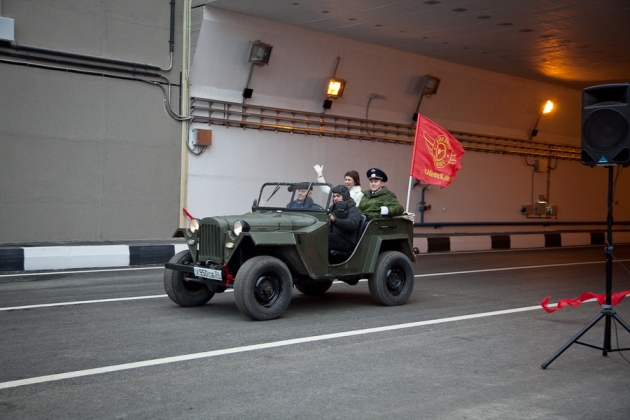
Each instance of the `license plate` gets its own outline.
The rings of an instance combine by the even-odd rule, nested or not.
[[[194,272],[195,276],[217,280],[222,280],[222,271],[220,270],[197,267],[194,267]]]

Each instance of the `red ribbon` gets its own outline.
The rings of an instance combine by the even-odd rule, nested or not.
[[[541,303],[542,308],[547,312],[551,313],[570,305],[570,306],[577,307],[583,302],[590,299],[595,298],[600,305],[606,303],[606,295],[602,294],[597,294],[590,292],[586,292],[576,298],[565,299],[559,300],[556,308],[549,308],[548,304],[549,304],[550,297],[545,297]],[[611,304],[614,306],[621,302],[626,296],[630,294],[630,289],[625,291],[616,293],[611,295]]]
[[[192,220],[195,218],[184,208],[182,208],[183,213],[190,219],[188,220]]]

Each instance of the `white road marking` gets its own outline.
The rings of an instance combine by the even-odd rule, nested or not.
[[[57,381],[68,379],[114,372],[187,361],[266,349],[354,336],[364,335],[444,323],[462,321],[479,318],[517,313],[542,309],[540,305],[474,314],[400,324],[321,335],[236,347],[211,351],[142,361],[63,373],[4,382],[0,383],[0,389],[5,389]]]
[[[57,381],[74,378],[160,365],[246,352],[319,341],[384,332],[444,323],[462,321],[479,318],[517,313],[542,309],[540,305],[526,307],[430,320],[343,332],[278,341],[211,351],[149,360],[64,373],[4,382],[0,383],[0,389],[5,389],[23,386]],[[530,266],[438,273],[420,274],[414,277],[426,277],[515,270],[543,268],[602,263],[602,261]],[[108,302],[166,297],[166,295],[153,295],[137,297],[58,303],[53,304],[33,305],[0,309],[5,311],[12,310],[78,304]],[[85,272],[120,271],[125,270],[91,270]],[[554,307],[558,304],[550,304],[549,307]]]
[[[164,269],[164,266],[160,266],[150,267],[132,267],[113,269],[115,268],[105,269],[90,269],[86,270],[66,271],[56,271],[34,272],[21,272],[17,273],[7,274],[0,275],[0,278],[11,277],[18,277],[39,276],[48,275],[71,274],[83,274],[88,273],[109,272],[130,271]]]
[[[604,263],[606,261],[591,261],[589,262],[566,263],[558,264],[552,264],[532,266],[508,267],[504,268],[486,269],[436,273],[420,274],[413,276],[416,278],[440,276],[468,274],[488,272],[508,271],[513,270],[535,269],[557,267]],[[134,297],[117,298],[82,301],[65,302],[8,307],[0,308],[0,311],[10,311],[28,309],[63,306],[70,305],[88,304],[134,300],[138,300],[156,298],[163,298],[168,296],[163,294],[161,295],[153,295]],[[93,270],[91,271],[86,271],[83,273],[102,272],[111,270]],[[226,292],[232,292],[232,289],[227,289]],[[343,284],[343,282],[334,281],[337,283]],[[110,271],[123,271],[118,269]],[[620,262],[628,260],[616,260]],[[364,278],[361,282],[367,281]]]
[[[466,274],[488,272],[508,271],[513,270],[537,269],[544,268],[557,267],[572,266],[592,264],[599,264],[607,262],[605,261],[591,261],[589,262],[566,263],[558,264],[552,264],[531,266],[527,266],[511,267],[490,269],[474,270],[452,272],[434,273],[416,275],[413,277],[428,277],[450,275]],[[615,260],[618,262],[626,261],[630,261],[630,260]]]
[[[44,304],[27,305],[23,306],[8,307],[0,308],[0,311],[8,311],[52,307],[71,305],[90,304],[96,303],[113,302],[123,301],[138,300],[156,298],[163,298],[168,296],[164,294],[162,295],[153,295],[133,297],[118,298],[104,299],[94,300],[80,301],[64,302]]]

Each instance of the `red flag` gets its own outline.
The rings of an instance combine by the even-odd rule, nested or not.
[[[586,292],[576,298],[563,299],[559,300],[556,308],[550,308],[549,305],[550,297],[543,298],[541,305],[546,312],[551,313],[570,305],[571,306],[576,307],[585,301],[590,299],[595,298],[600,305],[606,304],[606,295],[602,294],[597,294],[590,292]],[[618,304],[628,295],[630,295],[630,289],[625,291],[611,294],[611,305],[614,306]]]
[[[438,185],[442,188],[446,187],[455,179],[457,171],[461,168],[460,161],[465,152],[460,143],[446,130],[427,118],[419,114],[417,123],[412,162],[411,171],[410,175],[429,184]]]

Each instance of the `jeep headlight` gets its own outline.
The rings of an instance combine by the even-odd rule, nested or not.
[[[195,233],[200,228],[200,224],[198,219],[192,219],[189,224],[189,226],[188,228],[191,233]]]
[[[235,236],[239,236],[243,232],[249,232],[250,228],[249,224],[243,220],[238,220],[234,222],[233,228],[233,232]]]

